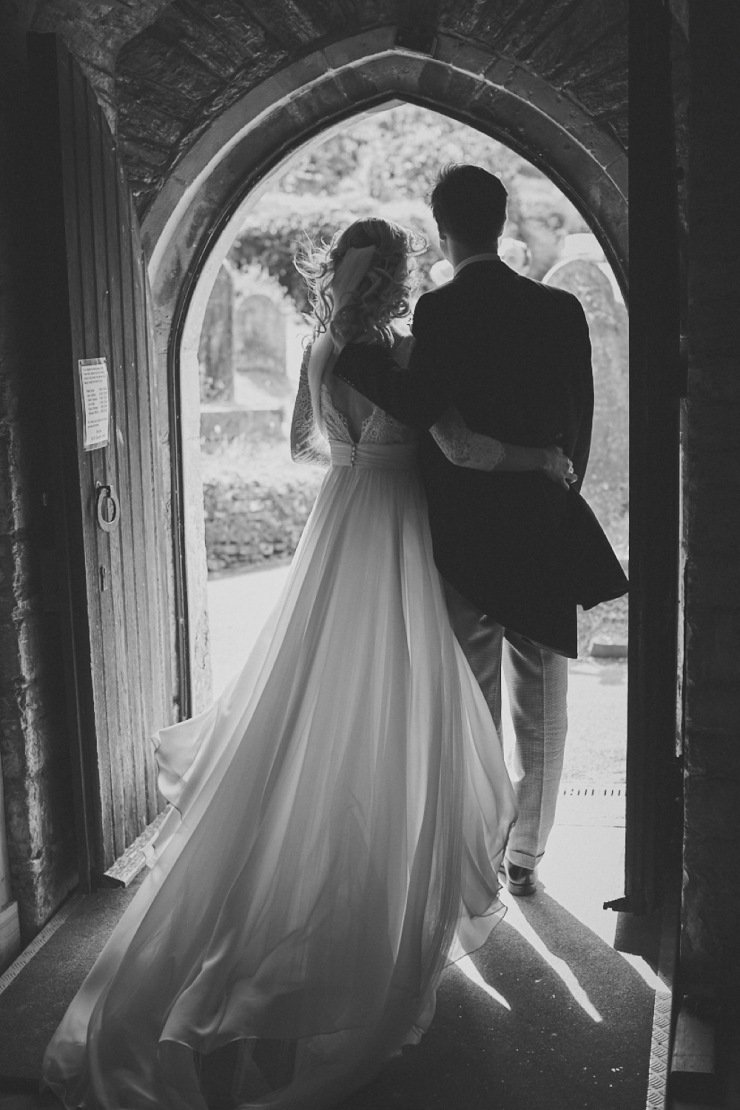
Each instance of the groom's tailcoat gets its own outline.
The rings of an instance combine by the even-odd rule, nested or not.
[[[408,371],[399,371],[390,352],[361,344],[344,347],[334,372],[400,421],[426,431],[453,405],[471,429],[512,444],[543,447],[558,444],[572,460],[580,482],[568,492],[540,473],[483,472],[450,464],[429,434],[422,436],[421,465],[427,495],[435,559],[444,579],[498,623],[569,657],[577,654],[576,605],[590,606],[625,593],[627,582],[599,524],[577,491],[587,466],[591,435],[593,392],[588,328],[581,304],[573,295],[520,276],[499,260],[485,260],[465,265],[451,282],[419,298],[413,321],[414,347]]]

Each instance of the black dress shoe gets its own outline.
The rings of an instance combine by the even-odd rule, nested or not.
[[[519,897],[532,895],[537,891],[536,870],[513,864],[505,860],[504,865],[505,886],[512,895]]]

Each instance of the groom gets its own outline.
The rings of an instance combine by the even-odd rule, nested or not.
[[[626,592],[626,580],[594,517],[578,494],[589,456],[593,407],[589,333],[583,310],[575,296],[517,275],[498,258],[498,243],[506,217],[506,190],[498,178],[476,165],[455,165],[442,172],[430,200],[443,252],[455,268],[451,282],[419,298],[413,319],[414,348],[408,371],[400,371],[389,353],[386,366],[378,368],[377,354],[357,343],[341,351],[333,372],[402,422],[426,431],[451,407],[457,408],[471,429],[525,447],[560,445],[574,464],[577,479],[569,492],[537,473],[488,473],[450,465],[429,434],[421,437],[420,460],[428,502],[435,558],[445,583],[451,622],[501,733],[501,668],[505,673],[515,735],[509,769],[520,809],[505,861],[507,887],[514,895],[529,895],[536,890],[536,868],[554,821],[567,725],[567,658],[577,655],[576,604],[590,606]]]

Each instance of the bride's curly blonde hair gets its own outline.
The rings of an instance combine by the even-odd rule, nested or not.
[[[335,236],[329,244],[314,245],[309,242],[297,252],[294,264],[306,282],[316,324],[315,333],[320,334],[329,327],[345,341],[352,341],[362,336],[385,345],[393,344],[392,320],[407,316],[410,310],[409,300],[414,282],[411,259],[426,247],[420,235],[382,218],[368,217],[354,222]],[[375,252],[367,272],[332,319],[334,305],[332,286],[334,276],[349,249],[375,246]]]

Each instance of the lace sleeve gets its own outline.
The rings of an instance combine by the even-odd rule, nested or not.
[[[499,441],[486,435],[474,432],[469,429],[456,409],[451,408],[431,427],[430,431],[437,444],[450,462],[457,466],[486,471],[491,471],[501,466],[506,456],[505,446]]]
[[[291,425],[291,453],[293,460],[316,463],[329,463],[330,457],[327,442],[318,430],[314,417],[307,370],[310,353],[310,346],[305,351],[300,371],[299,381]]]

